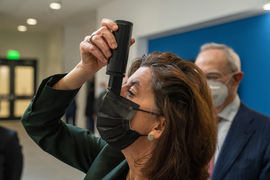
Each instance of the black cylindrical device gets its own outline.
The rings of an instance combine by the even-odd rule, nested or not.
[[[114,35],[118,46],[117,47],[116,49],[112,49],[112,56],[110,57],[108,62],[106,74],[110,75],[108,86],[108,89],[114,93],[116,95],[120,95],[122,83],[122,80],[125,75],[126,67],[129,53],[130,43],[131,38],[132,34],[133,23],[123,20],[116,20],[115,22],[118,26],[118,30],[113,32]]]

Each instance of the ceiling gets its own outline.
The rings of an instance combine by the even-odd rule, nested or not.
[[[57,28],[62,27],[68,25],[81,25],[89,20],[95,19],[95,14],[96,8],[104,4],[111,3],[115,0],[0,0],[0,31],[17,31],[17,27],[20,25],[26,25],[28,29],[27,33],[28,32],[50,32],[53,28]],[[59,10],[53,10],[49,8],[49,4],[53,2],[58,2],[62,4],[62,8]],[[26,20],[29,18],[33,18],[37,20],[37,25],[31,26],[32,25],[27,25]],[[262,10],[260,6],[260,14]]]
[[[28,32],[48,32],[51,28],[61,27],[65,25],[78,25],[88,19],[95,18],[95,9],[103,4],[112,2],[114,0],[0,0],[0,31],[17,31],[17,25],[26,25],[28,29]],[[62,4],[61,10],[53,10],[49,8],[49,4],[53,2],[58,2]],[[26,21],[29,18],[33,18],[37,20],[37,25],[33,26],[27,24]]]

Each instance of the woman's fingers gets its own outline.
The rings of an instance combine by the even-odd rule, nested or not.
[[[117,24],[113,21],[109,19],[105,18],[104,18],[101,23],[102,28],[103,27],[107,27],[110,31],[117,31],[118,29],[118,28]],[[111,36],[108,37],[109,41],[109,42],[113,42],[111,43],[109,43],[109,44],[112,49],[115,49],[116,48],[113,44],[115,40],[115,44],[116,42],[114,36],[112,39]],[[131,46],[135,43],[135,39],[133,38],[131,38],[130,45]],[[103,35],[103,36],[107,38],[107,37]]]
[[[103,63],[106,64],[107,64],[108,60],[108,59],[96,45],[90,44],[89,45],[90,53]]]
[[[130,45],[131,46],[135,43],[135,39],[133,38],[131,38]]]
[[[117,47],[117,43],[112,31],[116,31],[119,29],[118,28],[117,24],[113,21],[109,19],[103,19],[101,23],[101,27],[90,36],[86,36],[83,42],[82,43],[81,51],[83,56],[83,59],[88,60],[92,59],[93,60],[95,59],[100,61],[103,65],[108,63],[108,58],[111,57],[111,49],[116,49]],[[134,44],[136,39],[132,38],[131,37],[130,46]]]
[[[108,60],[107,62],[107,57],[105,56],[104,55],[100,49],[94,44],[93,39],[94,36],[93,35],[91,39],[92,43],[90,42],[89,41],[90,36],[86,36],[83,42],[81,44],[81,48],[80,46],[82,56],[82,60],[87,60],[92,57],[95,57],[93,58],[97,59],[103,63],[107,64]]]
[[[90,44],[91,44],[97,47],[103,54],[106,58],[109,58],[111,55],[111,51],[107,41],[102,35],[96,35],[92,36]]]
[[[114,36],[110,29],[106,26],[102,26],[102,27],[92,34],[89,39],[88,42],[96,46],[97,46],[97,48],[101,50],[101,51],[107,59],[108,58],[111,56],[111,49],[113,49],[117,48],[117,44]]]
[[[111,49],[116,49],[117,47],[117,45],[115,37],[111,31],[112,30],[108,29],[109,28],[104,26],[102,27],[101,27],[99,32],[96,32],[101,34],[101,35],[109,46],[110,46]]]
[[[118,29],[118,28],[117,24],[113,21],[109,19],[105,18],[101,21],[101,26],[105,26],[109,28],[109,29],[113,31],[117,31]]]

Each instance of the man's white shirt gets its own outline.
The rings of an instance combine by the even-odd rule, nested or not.
[[[222,148],[224,141],[229,130],[233,120],[237,113],[240,107],[240,99],[238,95],[237,95],[233,102],[231,103],[222,110],[218,115],[218,116],[222,118],[218,124],[218,138],[217,136],[218,141],[217,142],[217,146],[215,154],[215,164],[220,153],[221,148]]]

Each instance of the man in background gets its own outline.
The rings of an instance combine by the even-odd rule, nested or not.
[[[99,85],[99,94],[98,98],[95,99],[95,113],[96,115],[102,102],[104,97],[105,97],[105,95],[107,92],[106,88],[106,84],[103,82],[102,81]]]
[[[17,132],[3,127],[0,127],[0,180],[20,180],[21,178],[23,166],[23,160],[22,149],[19,143]]]
[[[99,93],[97,98],[94,99],[93,108],[93,115],[92,117],[94,121],[93,124],[93,132],[96,136],[100,136],[99,135],[98,131],[97,133],[95,132],[96,126],[96,122],[95,124],[97,117],[97,113],[107,92],[106,88],[106,84],[103,82],[102,81],[99,85],[98,90]]]
[[[87,118],[87,129],[91,132],[89,133],[94,134],[94,116],[94,112],[95,108],[94,104],[95,98],[94,83],[94,77],[91,77],[87,84],[87,98],[85,114]]]
[[[74,100],[71,104],[66,110],[65,116],[66,120],[66,123],[69,124],[69,120],[71,119],[72,121],[72,125],[75,126],[76,118],[76,111],[77,107],[76,103],[76,99],[74,99]]]
[[[211,180],[270,180],[270,117],[257,112],[247,107],[240,99],[237,92],[238,87],[243,77],[243,72],[241,71],[240,58],[231,48],[222,44],[210,43],[202,46],[199,54],[196,59],[195,64],[201,68],[205,74],[212,92],[213,100],[216,109],[218,125],[218,142],[216,152],[210,163],[209,172],[211,175]],[[251,94],[253,97],[255,94]]]

